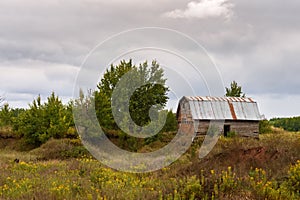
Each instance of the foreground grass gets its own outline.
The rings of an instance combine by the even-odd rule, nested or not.
[[[232,139],[222,138],[210,154],[203,160],[198,159],[193,148],[178,161],[166,168],[152,173],[136,174],[119,172],[106,167],[90,157],[72,158],[66,160],[52,159],[40,161],[37,155],[31,152],[22,152],[7,150],[0,150],[0,165],[1,169],[0,180],[0,199],[275,199],[300,199],[300,160],[300,153],[299,149],[300,139],[299,134],[286,133],[282,135],[263,135],[260,140],[243,139],[237,138]],[[20,158],[19,164],[14,162],[14,158]]]

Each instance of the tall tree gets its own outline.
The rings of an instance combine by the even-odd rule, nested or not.
[[[95,99],[95,104],[97,117],[102,127],[110,129],[118,129],[112,113],[112,98],[113,92],[123,76],[132,70],[136,76],[136,77],[129,80],[125,81],[127,87],[124,87],[121,92],[125,93],[131,90],[136,83],[145,83],[134,91],[130,98],[129,105],[130,116],[137,125],[144,126],[150,122],[150,117],[148,116],[149,110],[155,106],[155,109],[160,110],[166,105],[168,98],[166,93],[170,90],[165,85],[166,79],[164,79],[164,72],[163,70],[156,61],[152,61],[151,66],[148,65],[147,61],[139,65],[138,67],[132,64],[132,59],[127,62],[123,59],[118,66],[111,65],[106,71],[97,87],[99,89],[94,93]],[[119,107],[120,112],[125,108]]]
[[[102,78],[100,82],[97,86],[98,90],[94,92],[95,104],[96,114],[98,119],[101,126],[107,129],[116,129],[118,128],[116,124],[114,122],[111,107],[111,101],[112,93],[117,84],[123,75],[132,69],[132,60],[127,61],[129,62],[124,61],[120,61],[122,62],[117,66],[111,65],[109,69],[107,69]]]
[[[226,96],[229,97],[245,97],[245,95],[242,91],[242,90],[241,86],[238,85],[236,81],[233,81],[232,83],[231,81],[230,88],[227,88],[226,86]]]
[[[54,92],[52,92],[51,96],[47,98],[47,102],[44,105],[44,114],[47,121],[46,123],[47,129],[47,130],[44,141],[42,138],[42,142],[47,141],[50,137],[57,138],[63,138],[67,131],[71,123],[71,119],[66,117],[68,116],[68,115],[66,107],[65,107],[60,99],[56,96]]]

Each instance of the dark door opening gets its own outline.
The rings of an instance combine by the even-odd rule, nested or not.
[[[224,125],[224,136],[227,137],[229,132],[230,132],[230,125]]]

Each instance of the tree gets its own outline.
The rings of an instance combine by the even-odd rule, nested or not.
[[[29,144],[36,146],[38,146],[48,141],[51,137],[56,138],[63,138],[65,135],[68,129],[72,124],[72,119],[69,117],[71,116],[68,110],[62,103],[60,99],[53,92],[43,105],[41,101],[41,97],[39,95],[33,102],[26,111],[21,112],[16,121],[14,128],[20,135],[24,137],[25,141]]]
[[[132,61],[130,60],[129,62],[121,61],[121,63],[117,66],[115,66],[111,65],[110,69],[107,69],[103,76],[103,77],[100,82],[97,86],[98,90],[94,92],[95,104],[96,114],[98,119],[101,126],[107,129],[117,129],[117,125],[114,122],[112,113],[111,108],[111,99],[113,90],[116,86],[121,77],[132,68]]]
[[[71,118],[68,118],[68,114],[66,108],[58,97],[59,96],[56,96],[54,92],[53,92],[50,97],[47,98],[47,102],[44,104],[44,108],[43,110],[46,121],[47,130],[44,136],[45,138],[46,139],[41,139],[42,142],[46,141],[51,138],[49,137],[58,138],[63,138],[67,131],[71,123]]]
[[[296,117],[286,118],[274,118],[270,120],[271,125],[273,125],[275,127],[279,127],[285,129],[283,130],[292,131],[296,131],[294,132],[300,131],[300,116]]]
[[[236,81],[232,81],[234,82],[231,82],[230,88],[227,88],[226,86],[226,95],[224,96],[231,97],[245,97],[245,95],[242,91],[241,86],[238,86],[237,82]]]
[[[1,109],[0,112],[0,125],[3,126],[8,126],[12,125],[13,117],[13,112],[11,108],[10,109],[9,104],[5,103]]]
[[[178,123],[176,118],[176,114],[172,112],[174,111],[170,110],[169,109],[167,116],[166,122],[164,127],[163,130],[164,132],[175,131],[177,130]]]
[[[98,90],[94,92],[96,114],[100,124],[104,128],[118,130],[118,126],[115,122],[112,112],[112,98],[113,92],[124,75],[132,71],[135,76],[133,79],[131,76],[130,80],[125,80],[126,86],[122,88],[122,93],[127,93],[138,83],[145,83],[134,91],[130,98],[129,107],[130,116],[137,125],[143,126],[147,124],[151,121],[150,117],[148,116],[149,110],[155,107],[156,110],[161,110],[166,104],[168,99],[167,94],[169,88],[165,86],[166,79],[164,79],[164,72],[163,70],[156,61],[152,61],[151,66],[148,65],[147,61],[139,65],[138,67],[132,64],[132,59],[127,62],[123,59],[118,66],[111,65],[110,69],[107,69],[100,82],[97,86]],[[125,108],[121,107],[118,107],[119,112],[123,112]],[[127,101],[124,99],[118,99],[118,101]]]

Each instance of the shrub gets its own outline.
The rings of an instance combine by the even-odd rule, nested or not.
[[[259,122],[259,132],[260,134],[271,133],[272,131],[271,126],[268,120],[263,120]]]
[[[73,157],[76,158],[84,156],[89,154],[87,150],[81,144],[79,139],[72,139],[74,140],[66,139],[51,139],[42,145],[38,148],[33,150],[32,153],[36,154],[38,158],[38,159],[42,160],[57,159],[64,159]]]
[[[292,191],[291,192],[298,194],[300,194],[300,160],[298,160],[296,164],[291,166],[288,172],[289,176],[288,180],[287,181],[288,188]]]
[[[184,196],[184,199],[194,199],[196,197],[200,198],[201,197],[204,195],[203,187],[200,183],[200,180],[194,176],[190,176],[192,177],[188,177],[186,181],[184,183],[184,188],[182,190],[183,195],[181,196]]]
[[[24,137],[26,143],[33,145],[37,147],[46,142],[51,138],[57,138],[55,139],[66,137],[66,134],[68,131],[69,127],[73,125],[71,114],[69,109],[64,106],[59,98],[58,98],[53,92],[46,102],[42,105],[40,96],[31,104],[29,109],[21,113],[18,117],[14,126],[14,129],[18,132],[20,136]],[[69,130],[71,133],[72,135],[72,130]]]
[[[237,136],[236,132],[234,131],[230,131],[227,133],[227,137],[232,138]]]

